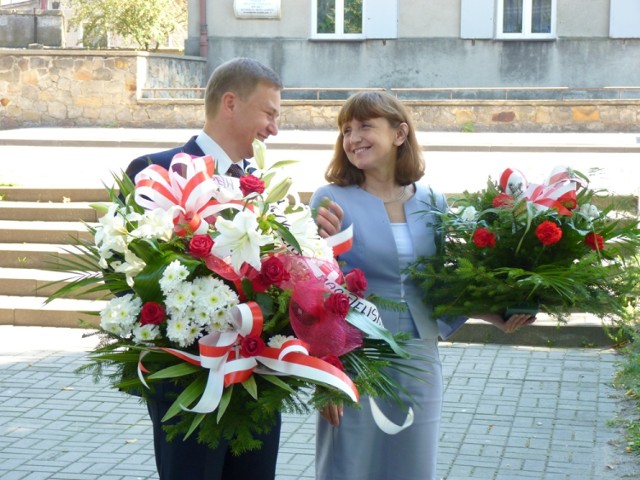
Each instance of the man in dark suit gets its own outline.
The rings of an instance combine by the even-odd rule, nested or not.
[[[136,158],[129,165],[125,173],[134,181],[136,175],[151,163],[168,168],[174,155],[181,152],[196,156],[210,155],[215,159],[218,173],[239,177],[245,172],[250,173],[249,159],[253,157],[253,139],[264,141],[270,136],[278,133],[277,121],[280,113],[280,94],[283,87],[279,76],[269,68],[254,60],[246,58],[237,58],[224,63],[215,69],[208,82],[205,94],[205,121],[202,131],[180,147]],[[155,383],[154,391],[146,402],[153,425],[155,457],[160,480],[274,480],[280,433],[280,418],[268,434],[256,436],[262,443],[262,449],[235,456],[231,454],[228,443],[223,440],[215,450],[197,442],[197,431],[184,440],[177,438],[172,441],[167,441],[161,420],[176,397],[170,383]],[[342,210],[333,202],[318,209],[317,221],[322,237],[340,232]]]
[[[133,181],[137,174],[151,163],[168,168],[174,155],[181,152],[196,156],[210,155],[215,159],[218,173],[239,177],[250,163],[246,160],[253,157],[252,143],[254,139],[265,140],[270,136],[278,133],[277,121],[280,110],[280,93],[283,86],[278,75],[269,68],[254,60],[246,58],[236,58],[217,67],[208,81],[205,96],[205,122],[202,131],[180,147],[136,158],[129,165],[126,172]],[[197,441],[197,431],[185,440],[178,438],[168,442],[161,420],[175,398],[171,384],[166,382],[157,384],[147,400],[147,406],[153,425],[155,457],[160,480],[274,480],[280,433],[280,418],[268,434],[255,437],[263,442],[262,448],[237,456],[233,456],[224,438],[215,450]]]

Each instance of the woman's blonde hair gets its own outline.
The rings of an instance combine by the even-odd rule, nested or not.
[[[352,165],[349,161],[343,146],[343,126],[352,120],[364,121],[376,118],[385,118],[393,128],[397,128],[403,123],[407,123],[408,129],[405,141],[398,147],[395,174],[395,180],[400,185],[408,185],[422,178],[425,172],[425,165],[417,139],[413,121],[404,105],[394,96],[384,92],[359,92],[349,97],[340,110],[337,121],[339,132],[335,145],[333,156],[325,173],[325,179],[329,182],[342,186],[351,185],[361,185],[365,179],[363,171]]]

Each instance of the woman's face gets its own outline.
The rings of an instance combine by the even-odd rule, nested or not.
[[[397,147],[403,143],[405,136],[401,129],[392,127],[387,119],[380,117],[361,121],[354,118],[342,126],[343,146],[348,159],[354,166],[364,171],[371,170],[394,170],[397,156]]]

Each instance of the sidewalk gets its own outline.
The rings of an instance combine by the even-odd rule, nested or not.
[[[511,346],[441,343],[445,382],[445,397],[437,478],[445,480],[613,480],[639,478],[640,470],[636,457],[625,453],[620,431],[610,425],[624,404],[621,393],[610,388],[617,358],[612,350],[515,347]],[[93,346],[93,339],[82,339],[80,329],[0,326],[0,477],[4,480],[156,480],[150,424],[145,407],[136,400],[73,371],[85,361],[85,352]],[[284,415],[276,480],[312,480],[314,476],[314,416]]]

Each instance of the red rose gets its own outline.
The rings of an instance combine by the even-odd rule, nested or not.
[[[474,231],[473,237],[473,241],[475,245],[479,248],[491,248],[495,247],[496,243],[495,235],[491,232],[485,228],[480,228]]]
[[[240,178],[240,188],[244,197],[252,193],[262,194],[265,189],[265,185],[263,180],[256,177],[252,175],[245,175]]]
[[[585,237],[585,242],[591,249],[596,250],[602,250],[604,247],[604,240],[601,235],[590,232]]]
[[[342,293],[331,293],[325,300],[325,308],[330,311],[345,318],[349,311],[350,307],[350,301],[348,296]]]
[[[366,278],[364,274],[361,270],[356,268],[351,271],[345,275],[345,280],[347,289],[352,293],[361,297],[363,297],[363,293],[367,288],[367,282]]]
[[[199,258],[203,258],[208,257],[211,253],[211,249],[214,244],[213,239],[209,235],[205,234],[201,234],[199,235],[194,235],[191,239],[189,243],[189,252],[195,257]]]
[[[510,208],[514,205],[514,201],[513,197],[505,193],[500,193],[493,199],[492,204],[494,208]]]
[[[257,356],[261,354],[265,347],[265,343],[263,339],[259,336],[249,335],[250,336],[242,337],[240,345],[241,349],[240,352],[243,357],[248,357]]]
[[[562,231],[560,227],[555,223],[547,220],[542,222],[535,230],[535,234],[540,241],[542,243],[547,246],[552,245],[560,241],[562,237]]]
[[[326,362],[335,367],[341,371],[344,371],[344,367],[338,356],[329,354],[331,355],[328,355],[324,356],[320,359]]]
[[[145,325],[149,324],[154,325],[159,325],[165,320],[166,316],[165,310],[163,306],[155,302],[146,302],[143,306],[141,310],[141,317],[140,321],[141,325]]]
[[[272,285],[280,286],[280,284],[289,280],[290,276],[283,263],[278,257],[271,256],[262,262],[260,272],[252,280],[252,286],[255,291],[261,293],[267,290]]]

